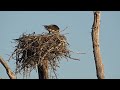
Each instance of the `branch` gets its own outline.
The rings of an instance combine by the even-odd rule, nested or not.
[[[100,11],[96,11],[92,12],[94,13],[94,20],[92,28],[92,32],[91,33],[92,37],[93,49],[94,58],[96,67],[96,71],[98,79],[104,79],[104,67],[102,63],[102,58],[100,52],[99,36],[100,28]]]
[[[40,65],[36,66],[38,67],[38,71],[39,79],[49,79],[48,74],[48,61],[49,60],[45,59],[43,61],[44,64],[42,66]]]
[[[3,59],[0,55],[0,62],[5,68],[8,75],[10,79],[16,79],[16,77],[14,73],[12,71],[8,65]]]

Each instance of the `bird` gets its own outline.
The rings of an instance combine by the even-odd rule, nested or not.
[[[52,25],[43,25],[45,29],[49,31],[49,33],[56,34],[54,33],[59,33],[60,28],[56,25],[54,24],[50,24]]]

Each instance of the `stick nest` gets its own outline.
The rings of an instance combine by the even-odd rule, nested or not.
[[[70,53],[68,49],[68,44],[65,36],[60,34],[52,34],[48,33],[44,33],[42,34],[37,34],[39,35],[33,34],[24,34],[19,37],[19,39],[15,39],[15,41],[17,44],[16,48],[14,52],[16,59],[15,58],[16,62],[16,73],[20,73],[23,69],[23,73],[27,73],[32,71],[32,70],[36,68],[37,65],[41,65],[45,64],[43,62],[44,60],[48,60],[48,67],[54,71],[57,69],[55,68],[60,66],[58,64],[62,57],[63,58],[68,58],[70,57]]]

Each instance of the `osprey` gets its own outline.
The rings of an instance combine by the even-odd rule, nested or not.
[[[56,25],[52,24],[50,25],[42,25],[46,28],[45,29],[49,31],[49,33],[54,33],[52,34],[59,33],[59,29],[61,29]]]

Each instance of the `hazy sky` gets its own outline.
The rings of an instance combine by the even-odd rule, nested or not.
[[[43,26],[41,25],[54,24],[58,25],[61,29],[62,30],[68,27],[62,34],[68,33],[70,34],[66,34],[66,36],[70,45],[69,47],[71,51],[85,53],[87,54],[78,54],[72,53],[72,57],[79,58],[80,58],[80,61],[71,60],[62,59],[60,64],[60,68],[58,68],[57,72],[59,80],[60,79],[96,79],[96,72],[93,54],[92,44],[91,33],[91,29],[93,22],[93,12],[91,11],[0,11],[0,56],[1,56],[6,60],[8,59],[11,54],[14,50],[15,44],[10,42],[13,42],[12,38],[13,39],[19,38],[19,36],[23,33],[27,33],[27,34],[35,32],[38,34],[44,32],[46,32]],[[116,11],[102,11],[101,14],[101,20],[100,41],[100,45],[102,57],[103,62],[105,71],[105,78],[108,79],[120,79],[120,50],[119,45],[120,47],[120,40],[119,42],[120,36],[120,12]],[[9,78],[7,75],[5,70],[1,64],[0,65],[0,77],[3,78]],[[14,72],[15,68],[15,62],[16,61],[12,60],[8,63],[9,65]],[[36,71],[35,72],[34,70],[29,78],[33,79],[38,78]],[[19,74],[17,77],[19,78],[23,78],[23,76]]]

